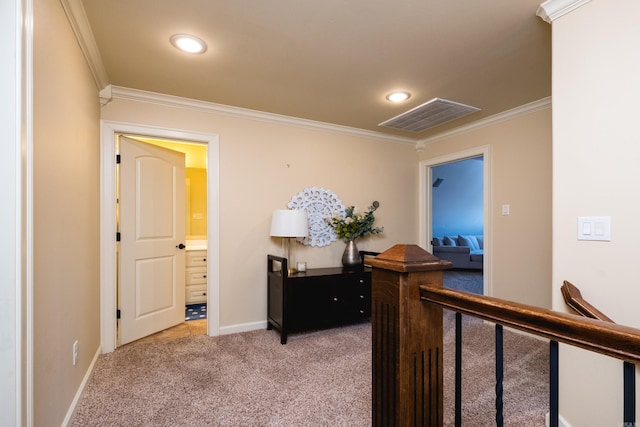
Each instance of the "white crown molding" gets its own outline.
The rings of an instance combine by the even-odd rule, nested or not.
[[[60,0],[81,49],[90,69],[98,89],[102,89],[109,84],[108,76],[105,68],[84,8],[82,4],[81,0]]]
[[[558,18],[574,10],[591,1],[592,0],[547,0],[540,5],[537,10],[536,15],[548,23],[551,23]]]
[[[103,106],[113,98],[146,102],[160,105],[214,113],[230,116],[262,121],[282,123],[292,126],[322,130],[330,132],[407,144],[415,144],[417,140],[399,136],[389,135],[383,133],[305,119],[298,118],[242,108],[157,93],[116,86],[109,86],[100,91]]]
[[[100,91],[100,97],[102,105],[106,105],[114,98],[128,100],[146,102],[158,105],[215,113],[229,116],[262,121],[288,124],[292,126],[322,130],[337,133],[399,143],[414,144],[418,152],[422,151],[426,145],[435,141],[470,131],[526,114],[551,107],[551,96],[468,124],[434,136],[418,141],[414,139],[328,123],[298,118],[203,101],[129,88],[109,85]]]
[[[108,85],[101,90],[99,92],[99,96],[101,105],[104,106],[111,102],[113,98],[112,89],[112,85]]]
[[[332,132],[400,143],[415,144],[418,151],[422,150],[426,144],[432,141],[480,127],[531,111],[536,108],[536,102],[481,120],[423,140],[416,141],[415,139],[322,122],[247,109],[168,95],[115,86],[111,85],[83,6],[81,0],[60,0],[72,28],[89,66],[98,89],[101,105],[105,106],[114,98],[142,101],[163,105],[212,112],[232,116],[264,121],[277,122],[300,127],[319,129]],[[549,22],[591,0],[549,0],[540,5],[537,15]],[[539,108],[547,108],[546,104]],[[550,104],[550,97],[547,102]]]
[[[529,103],[479,120],[453,129],[419,141],[415,144],[418,150],[424,149],[424,146],[433,142],[474,130],[504,121],[512,119],[521,115],[532,113],[541,110],[551,108],[551,96],[540,100]]]

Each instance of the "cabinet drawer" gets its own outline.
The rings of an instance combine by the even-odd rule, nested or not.
[[[207,301],[207,288],[206,284],[204,285],[190,286],[186,287],[186,294],[185,296],[187,304],[196,303],[201,303]]]
[[[207,260],[207,250],[195,250],[191,251],[186,251],[186,267],[206,266]]]
[[[354,304],[354,308],[357,315],[365,317],[371,317],[371,303],[370,294],[361,294],[356,296],[356,301]]]
[[[287,276],[275,269],[276,263],[281,262],[282,258],[268,255],[268,303],[267,307],[268,329],[274,328],[280,330],[281,344],[285,344],[289,333],[334,326],[342,324],[365,321],[371,317],[371,270],[367,268],[357,271],[352,271],[339,267],[308,269],[303,273],[297,273]]]
[[[338,289],[334,293],[330,298],[331,312],[336,321],[344,321],[349,319],[353,319],[370,317],[371,313],[370,303],[370,295],[355,286]]]
[[[207,284],[207,267],[205,266],[203,267],[192,267],[186,269],[186,285],[199,284]]]

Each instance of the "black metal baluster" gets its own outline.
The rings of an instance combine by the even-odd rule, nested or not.
[[[559,347],[558,342],[552,340],[550,343],[550,413],[550,427],[559,427]]]
[[[461,427],[461,411],[462,389],[462,325],[461,321],[462,317],[461,313],[456,312],[455,317],[455,329],[456,333],[455,338],[455,427]]]
[[[636,416],[635,411],[635,365],[625,361],[623,366],[624,378],[623,384],[624,392],[624,426],[635,426],[635,420]]]
[[[502,325],[496,324],[495,329],[496,338],[495,343],[496,383],[495,389],[496,393],[496,427],[503,427],[503,376],[504,372],[503,357],[503,329]]]

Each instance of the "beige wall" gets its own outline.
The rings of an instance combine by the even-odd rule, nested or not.
[[[385,234],[369,237],[357,243],[360,249],[382,251],[397,243],[417,243],[417,155],[414,145],[380,140],[285,124],[218,114],[208,111],[180,108],[116,98],[102,110],[102,119],[158,127],[208,133],[219,135],[220,229],[220,328],[266,321],[266,257],[268,253],[282,254],[281,240],[269,236],[272,210],[285,208],[292,197],[305,188],[314,186],[332,190],[345,203],[365,208],[376,199],[382,205],[376,213],[376,224],[385,227]],[[320,249],[298,245],[297,258],[306,260],[309,268],[339,265],[344,243],[336,242]]]
[[[366,208],[374,199],[380,201],[376,224],[385,227],[385,233],[358,242],[361,249],[382,251],[397,243],[417,243],[418,160],[481,145],[492,144],[492,209],[495,216],[500,203],[512,203],[512,223],[500,224],[501,218],[494,218],[494,278],[497,297],[521,296],[513,286],[519,284],[530,300],[545,301],[550,272],[544,262],[548,253],[542,242],[550,236],[544,214],[532,219],[521,212],[550,209],[541,187],[547,186],[549,112],[540,112],[430,144],[420,158],[412,145],[290,125],[120,99],[115,99],[100,111],[94,83],[60,5],[56,0],[36,0],[35,20],[34,253],[34,347],[35,425],[60,425],[99,345],[99,119],[218,134],[220,143],[220,323],[222,327],[265,321],[266,317],[266,253],[281,253],[280,240],[268,237],[272,210],[285,207],[292,196],[307,187],[316,186],[332,190],[346,203]],[[325,248],[299,247],[298,257],[307,261],[310,268],[337,265],[345,243],[336,242]],[[73,340],[80,341],[79,364],[73,368],[70,358]],[[512,245],[521,248],[527,239],[525,256],[513,257]]]
[[[55,0],[36,0],[34,7],[34,145],[33,152],[34,226],[34,296],[34,426],[60,426],[99,346],[99,106],[95,84],[59,1]],[[76,339],[79,343],[79,360],[77,366],[72,366],[72,345]]]
[[[640,59],[638,50],[640,3],[626,0],[594,0],[553,22],[553,98],[554,120],[553,273],[554,284],[568,279],[580,288],[585,298],[618,323],[639,327],[638,306],[640,291],[634,266],[637,258],[638,224],[640,209],[636,188],[640,180],[640,149],[637,126],[637,100],[640,96]],[[603,425],[622,425],[622,363],[608,358],[588,355],[581,351],[571,351],[562,347],[560,352],[561,370],[560,412],[571,426]],[[611,216],[611,242],[577,241],[577,216]],[[566,307],[556,285],[553,295],[554,309],[564,311]]]
[[[490,243],[489,263],[491,271],[489,287],[493,296],[505,299],[547,308],[551,305],[551,108],[546,108],[451,136],[428,141],[420,158],[431,159],[446,156],[483,146],[490,146],[490,172],[489,206],[491,231],[484,232]],[[503,216],[500,209],[503,204],[510,204],[510,216]]]

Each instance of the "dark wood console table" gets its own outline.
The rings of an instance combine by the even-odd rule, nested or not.
[[[310,269],[289,275],[287,259],[268,254],[268,329],[276,328],[281,334],[281,344],[286,344],[288,333],[340,325],[369,319],[371,315],[371,268],[347,269],[342,267]]]

